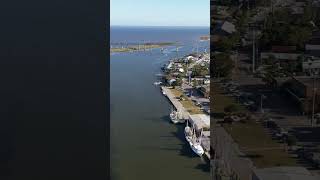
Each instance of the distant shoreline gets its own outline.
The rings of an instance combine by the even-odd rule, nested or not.
[[[200,41],[210,41],[210,35],[205,35],[200,37]]]
[[[130,45],[126,47],[122,47],[110,48],[110,52],[112,53],[119,52],[127,52],[138,51],[142,51],[152,49],[164,47],[173,45],[176,43],[167,42],[164,42],[160,43],[146,43],[139,45]]]

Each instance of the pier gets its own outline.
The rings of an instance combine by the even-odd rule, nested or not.
[[[169,88],[165,87],[162,86],[161,88],[164,93],[165,93],[172,104],[177,110],[178,111],[181,113],[182,117],[184,120],[189,119],[189,115],[190,115],[179,101],[172,92],[171,92]]]
[[[169,100],[172,104],[177,110],[177,111],[181,112],[182,116],[184,120],[188,120],[191,124],[194,124],[194,126],[199,133],[200,128],[201,129],[206,129],[203,131],[203,135],[201,145],[203,148],[205,152],[204,154],[209,160],[210,158],[210,118],[208,115],[202,114],[198,114],[190,115],[190,114],[183,106],[169,88],[162,86],[161,87],[162,91],[164,92]]]

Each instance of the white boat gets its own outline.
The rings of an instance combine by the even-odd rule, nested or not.
[[[201,145],[202,130],[201,133],[199,140],[196,136],[194,132],[193,135],[193,137],[189,143],[191,148],[197,155],[202,156],[204,154],[204,150],[202,146]]]
[[[157,82],[152,83],[155,85],[161,85],[163,83],[161,81],[157,81]]]
[[[200,143],[198,142],[193,142],[195,143],[191,142],[189,143],[192,149],[197,155],[202,156],[204,153],[204,151]]]
[[[170,118],[173,123],[175,124],[179,123],[179,120],[177,116],[177,112],[173,110],[170,114]]]
[[[186,126],[184,130],[185,137],[188,142],[190,142],[192,139],[192,134],[193,136],[192,130],[188,125],[188,120],[186,120],[187,122]]]
[[[177,114],[178,121],[181,123],[184,123],[186,119],[184,117],[182,112],[178,111]]]
[[[162,94],[166,96],[166,94],[163,90],[162,93]]]

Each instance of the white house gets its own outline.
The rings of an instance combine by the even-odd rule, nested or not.
[[[174,63],[172,62],[170,62],[167,67],[167,69],[172,69],[172,67]]]
[[[302,63],[302,67],[304,72],[316,72],[320,73],[320,58],[318,57],[308,56],[310,57],[306,57]]]
[[[210,79],[205,79],[204,82],[204,84],[210,84]]]

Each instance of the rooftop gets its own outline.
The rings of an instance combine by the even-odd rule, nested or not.
[[[234,33],[235,31],[236,33],[235,25],[227,21],[226,21],[222,24],[221,29],[223,30],[230,34]]]
[[[192,125],[193,123],[198,130],[199,130],[203,128],[210,128],[210,116],[205,114],[194,114],[189,116],[192,123]]]

